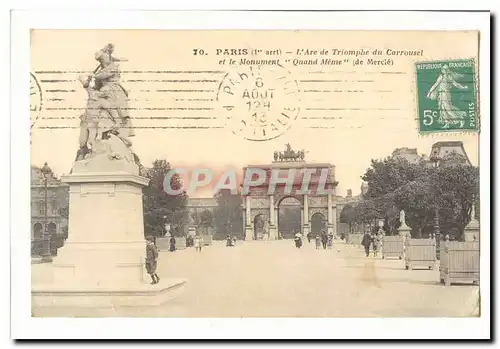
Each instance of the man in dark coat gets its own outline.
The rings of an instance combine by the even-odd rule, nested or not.
[[[369,255],[370,246],[372,242],[372,239],[368,231],[366,231],[364,235],[361,243],[364,247],[365,249],[366,257],[370,256]]]
[[[169,250],[170,252],[174,252],[176,249],[176,240],[174,236],[172,235],[170,238],[169,243],[170,247],[169,245]]]
[[[157,284],[160,279],[156,273],[158,256],[158,250],[154,242],[154,238],[149,235],[146,239],[147,244],[146,247],[146,268],[147,272],[151,277],[152,281],[151,284]]]
[[[321,234],[321,240],[323,248],[323,249],[327,249],[328,237],[327,233],[325,232],[327,231],[322,231]]]

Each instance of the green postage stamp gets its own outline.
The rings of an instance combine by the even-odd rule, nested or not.
[[[478,105],[477,100],[474,59],[453,60],[424,62],[416,63],[416,72],[419,132],[436,132],[477,130]]]

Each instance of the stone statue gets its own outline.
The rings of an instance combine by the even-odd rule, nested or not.
[[[95,54],[95,58],[100,63],[92,75],[78,78],[89,95],[85,112],[81,117],[79,144],[80,148],[77,153],[75,164],[79,168],[79,162],[84,162],[88,168],[93,161],[96,168],[102,166],[107,162],[117,160],[127,163],[136,164],[138,158],[133,153],[131,149],[132,142],[129,138],[135,136],[130,119],[128,104],[128,93],[120,83],[120,68],[115,62],[125,60],[113,57],[114,48],[113,44],[109,44]]]
[[[298,151],[294,151],[291,147],[290,143],[288,143],[284,146],[287,148],[283,151],[277,152],[276,150],[274,153],[274,159],[276,162],[279,158],[279,161],[302,161],[305,159],[305,155],[306,151],[302,149],[302,150]]]
[[[400,220],[401,226],[406,226],[405,215],[405,214],[404,210],[401,210],[400,213]]]

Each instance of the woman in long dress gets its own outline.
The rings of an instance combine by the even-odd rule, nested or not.
[[[301,234],[297,232],[294,236],[294,240],[296,248],[299,248],[299,250],[302,246],[302,236]]]
[[[453,87],[464,90],[468,88],[468,87],[457,82],[456,79],[462,77],[462,75],[451,71],[447,65],[444,65],[441,70],[441,73],[428,92],[427,97],[432,100],[437,100],[438,104],[439,122],[444,124],[444,128],[448,128],[450,124],[452,125],[459,124],[463,127],[465,116],[466,118],[466,111],[462,111],[460,110],[452,104],[451,90]]]
[[[196,235],[194,239],[194,246],[197,252],[201,252],[203,244],[202,237],[200,235]]]

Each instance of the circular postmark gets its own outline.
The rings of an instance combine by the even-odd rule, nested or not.
[[[30,128],[33,128],[38,118],[39,118],[42,107],[42,94],[40,85],[34,74],[30,72]]]
[[[238,66],[224,76],[217,91],[217,100],[226,125],[233,133],[241,135],[247,140],[256,141],[270,140],[279,137],[287,131],[298,117],[300,104],[298,84],[287,70],[281,66]]]

